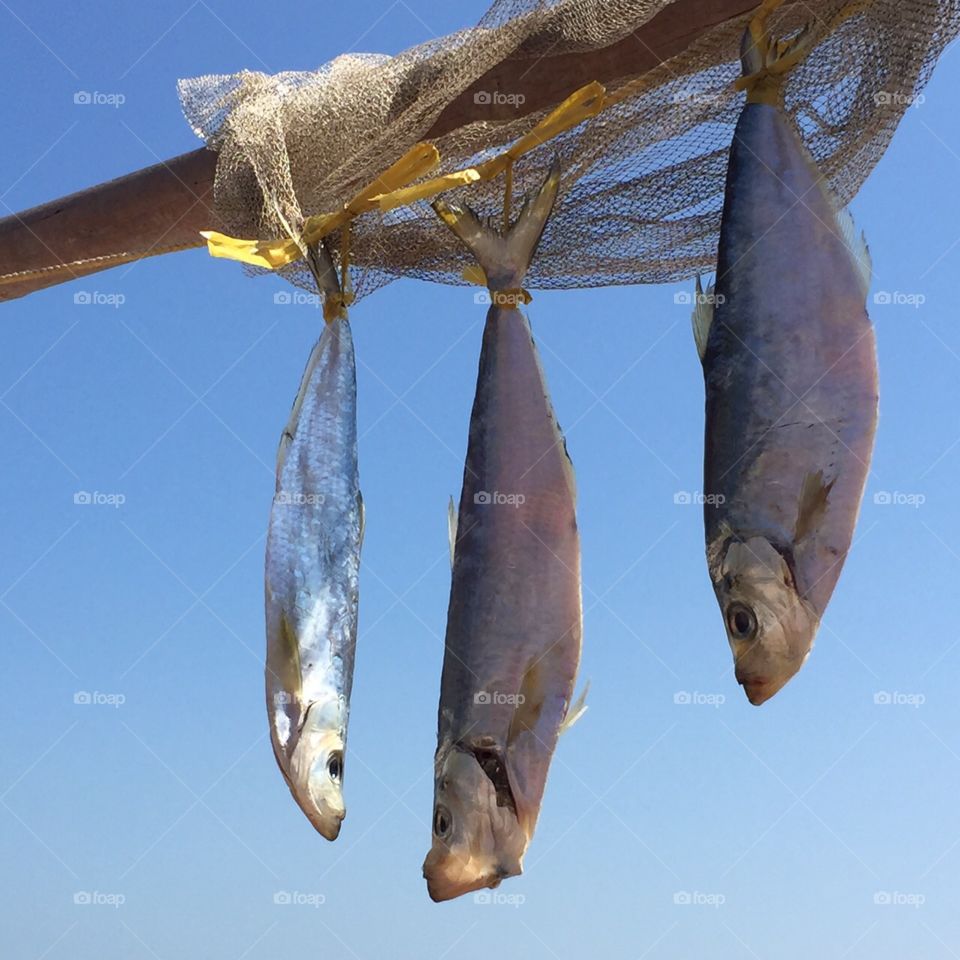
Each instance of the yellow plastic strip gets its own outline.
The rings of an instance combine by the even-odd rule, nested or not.
[[[574,92],[526,134],[517,140],[508,150],[474,167],[448,174],[410,187],[412,181],[424,176],[439,164],[439,153],[433,144],[419,143],[338,211],[310,217],[305,221],[300,237],[265,241],[237,239],[214,231],[202,231],[211,255],[274,270],[303,257],[303,246],[317,242],[359,215],[377,207],[385,211],[435,196],[452,188],[483,180],[490,180],[512,167],[515,160],[569,129],[598,114],[604,108],[605,88],[595,81]]]
[[[214,231],[204,231],[200,234],[206,239],[208,250],[211,256],[234,260],[269,269],[277,269],[303,257],[303,246],[316,243],[360,214],[377,207],[377,198],[385,192],[392,192],[427,174],[439,164],[439,153],[434,145],[427,143],[418,143],[349,201],[341,210],[308,218],[304,223],[300,237],[265,241],[237,239]]]
[[[289,254],[291,247],[299,254],[299,250],[291,240],[262,241],[237,239],[214,231],[201,231],[201,235],[207,242],[207,248],[210,256],[238,261],[257,266],[275,269],[290,262]]]
[[[577,90],[567,98],[527,134],[520,138],[504,153],[480,165],[478,169],[488,180],[500,173],[509,163],[578,124],[599,114],[604,107],[606,91],[600,83],[594,81]]]
[[[481,179],[480,173],[474,168],[468,168],[427,181],[423,183],[386,193],[377,198],[379,207],[383,211],[388,211],[398,207],[408,205],[420,200],[430,199],[438,194],[454,188],[476,182]]]
[[[385,211],[420,200],[428,199],[453,187],[480,180],[491,180],[510,167],[520,157],[569,129],[597,115],[605,106],[605,87],[594,81],[577,90],[559,105],[530,131],[515,142],[508,150],[478,165],[391,193],[386,192],[377,198],[381,210]]]

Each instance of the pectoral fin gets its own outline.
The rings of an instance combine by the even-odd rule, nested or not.
[[[586,702],[586,698],[589,691],[590,684],[587,680],[580,694],[572,704],[568,707],[567,712],[561,725],[559,733],[562,735],[572,728],[588,709]]]
[[[270,705],[275,732],[280,744],[286,748],[291,746],[304,717],[300,652],[295,629],[284,612],[280,617],[279,628],[269,651],[267,669],[271,675],[268,689],[274,689],[273,701]]]
[[[794,542],[798,543],[815,531],[819,526],[826,512],[829,494],[835,481],[824,482],[822,469],[814,473],[808,473],[804,481],[798,504],[798,510],[794,533]]]

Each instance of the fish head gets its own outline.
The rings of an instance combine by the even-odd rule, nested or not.
[[[337,839],[345,813],[342,789],[346,723],[345,704],[339,697],[327,701],[310,704],[287,761],[282,765],[292,793],[298,804],[320,834],[330,841]]]
[[[722,561],[721,576],[715,586],[735,664],[735,675],[752,705],[760,705],[777,693],[800,669],[811,651],[819,620],[813,608],[799,593],[790,566],[782,554],[764,537],[752,537],[743,541],[730,541]]]
[[[480,757],[474,752],[453,748],[437,762],[431,848],[423,864],[423,872],[431,899],[439,903],[485,887],[495,888],[503,878],[520,875],[528,837],[520,825],[512,802],[491,776],[491,757]]]

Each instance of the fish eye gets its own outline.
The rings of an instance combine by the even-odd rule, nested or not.
[[[440,839],[445,839],[449,833],[452,826],[452,819],[448,810],[439,804],[435,809],[433,825],[433,833]]]
[[[327,764],[327,770],[330,777],[335,781],[339,781],[342,775],[342,754],[338,751],[331,754]]]
[[[748,640],[753,638],[757,630],[757,621],[752,609],[740,603],[733,603],[727,608],[726,615],[727,626],[732,637],[737,640]]]

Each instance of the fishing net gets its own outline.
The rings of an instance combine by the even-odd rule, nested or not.
[[[477,26],[415,47],[396,56],[344,55],[315,71],[267,75],[251,72],[182,80],[179,87],[185,115],[198,135],[219,152],[214,205],[223,230],[237,238],[282,238],[310,217],[337,210],[429,132],[446,106],[507,57],[529,59],[532,70],[541,58],[595,51],[620,41],[670,5],[662,0],[497,0]],[[601,112],[521,155],[511,167],[515,198],[538,185],[555,154],[562,168],[560,196],[525,284],[531,287],[558,288],[675,281],[715,267],[727,154],[744,95],[733,87],[740,74],[739,45],[749,14],[708,27],[679,54],[652,68],[604,84],[610,103]],[[922,104],[921,92],[941,52],[960,29],[960,0],[813,0],[785,5],[769,19],[773,36],[786,37],[809,23],[815,45],[785,81],[785,104],[813,157],[843,203],[850,201],[885,150],[904,111]],[[400,276],[458,284],[471,260],[424,200],[392,209],[367,211],[350,224],[349,255],[359,297]],[[499,154],[546,116],[547,109],[504,120],[476,120],[428,140],[440,151],[440,165],[430,176],[468,168]],[[480,214],[499,218],[505,205],[505,177],[451,189],[445,198],[469,203]],[[475,105],[519,106],[525,94],[522,89],[474,92]],[[292,282],[309,288],[314,284],[302,259],[279,270]],[[328,236],[333,252],[341,250],[341,228]]]

